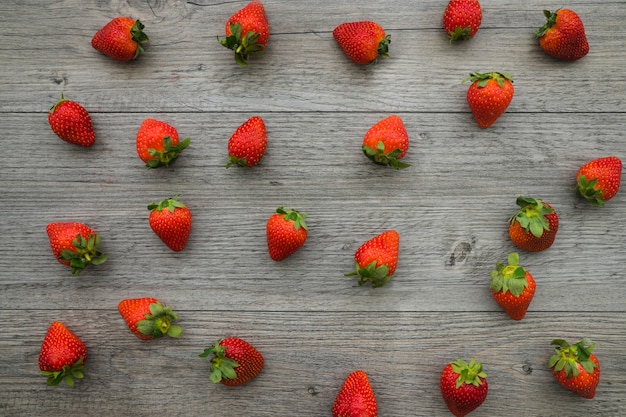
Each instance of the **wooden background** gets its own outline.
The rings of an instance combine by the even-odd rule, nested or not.
[[[625,1],[482,0],[484,21],[474,40],[450,46],[440,24],[447,1],[263,0],[273,30],[266,53],[243,70],[235,64],[230,52],[216,43],[228,18],[248,1],[4,0],[0,6],[0,118],[5,148],[0,154],[2,202],[0,253],[0,416],[119,416],[220,416],[225,417],[328,416],[338,390],[348,373],[361,368],[368,373],[383,417],[450,416],[439,393],[438,376],[445,363],[460,357],[481,360],[489,377],[489,397],[472,416],[626,416],[626,337],[624,269],[626,193],[620,193],[603,208],[594,208],[572,194],[575,173],[585,161],[608,155],[626,156]],[[507,224],[519,195],[544,199],[556,208],[562,223],[554,246],[541,254],[521,253],[521,262],[537,280],[537,294],[524,321],[512,322],[490,298],[489,271],[515,249],[508,239]],[[593,339],[603,369],[596,397],[587,401],[557,386],[546,366],[554,337],[577,341],[584,337]],[[87,343],[87,376],[74,387],[47,387],[36,360],[49,323],[61,320]],[[81,221],[100,231],[109,261],[74,277],[52,257],[44,227],[52,221]],[[211,384],[206,360],[196,356],[213,341],[228,336],[240,336],[259,348],[267,362],[260,377],[238,389]],[[578,62],[555,61],[540,50],[532,32],[544,23],[542,9],[576,9],[585,23],[591,51]],[[506,71],[514,75],[516,94],[507,112],[490,129],[478,129],[464,99],[468,86],[460,83],[472,71]],[[352,271],[354,250],[366,240],[391,227],[401,234],[400,262],[392,282],[383,288],[360,287],[343,273]],[[152,295],[179,311],[183,337],[143,342],[131,335],[115,308],[121,299]],[[377,21],[391,35],[390,58],[367,68],[353,65],[334,42],[331,30],[340,23],[368,19]],[[192,143],[172,168],[147,171],[135,153],[135,132],[147,116],[169,122]],[[360,151],[363,136],[372,124],[393,113],[403,117],[411,141],[406,170],[397,171],[371,164]],[[91,36],[118,14],[141,19],[150,38],[145,55],[128,65],[113,61],[90,48]],[[188,246],[181,254],[170,251],[148,228],[146,204],[177,194],[192,209],[194,225]],[[264,224],[279,204],[308,214],[309,238],[304,248],[280,264],[269,260]],[[47,111],[62,94],[83,104],[92,115],[98,137],[93,148],[83,149],[59,141],[47,125]],[[252,169],[225,169],[227,139],[252,114],[265,118],[270,145],[261,164]]]

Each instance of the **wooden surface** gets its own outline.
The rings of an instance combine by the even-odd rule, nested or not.
[[[471,416],[626,416],[626,334],[624,274],[626,193],[620,193],[603,208],[593,208],[572,193],[575,172],[586,160],[609,155],[626,156],[626,56],[624,52],[626,1],[482,1],[484,18],[480,31],[472,41],[450,46],[439,24],[447,1],[264,1],[272,29],[269,48],[246,69],[237,67],[228,51],[216,42],[227,18],[247,1],[77,1],[5,0],[0,6],[0,124],[4,135],[0,188],[4,209],[0,221],[0,323],[0,416],[65,416],[327,416],[345,376],[357,368],[368,372],[383,417],[451,416],[439,394],[438,379],[444,364],[459,357],[480,359],[489,375],[489,398]],[[519,194],[544,199],[556,208],[562,223],[554,246],[541,254],[521,253],[521,261],[537,280],[537,294],[524,321],[512,322],[490,298],[489,271],[513,250],[505,226]],[[558,386],[546,366],[554,337],[574,341],[591,337],[602,365],[601,382],[594,400],[581,399]],[[47,387],[36,360],[49,323],[61,320],[87,343],[87,376],[74,387]],[[81,221],[100,231],[109,261],[74,277],[52,258],[44,226],[53,221]],[[240,336],[255,345],[267,359],[260,377],[235,390],[208,381],[208,362],[196,356],[213,341],[226,336]],[[532,31],[543,24],[542,10],[567,6],[577,11],[585,22],[591,50],[581,61],[565,63],[549,58],[538,47]],[[467,86],[460,84],[470,71],[510,71],[517,92],[507,112],[488,130],[477,128],[465,101]],[[374,290],[342,275],[353,268],[353,253],[362,242],[391,227],[401,234],[400,262],[394,278],[387,286]],[[145,343],[131,335],[115,308],[122,298],[154,296],[179,311],[183,337]],[[135,153],[134,140],[139,124],[149,116],[171,123],[192,143],[171,169],[147,171]],[[332,29],[341,22],[374,19],[391,34],[390,59],[361,68],[349,62],[332,38]],[[402,116],[411,139],[407,170],[395,171],[369,163],[359,148],[369,126],[392,113]],[[89,40],[101,26],[119,14],[142,19],[150,39],[145,55],[130,64],[117,63],[92,50]],[[181,254],[169,251],[148,228],[146,204],[177,194],[192,209],[194,225],[188,246]],[[280,264],[270,260],[266,249],[265,222],[279,204],[308,213],[309,239],[301,250]],[[98,140],[91,149],[79,149],[57,139],[47,124],[47,111],[62,93],[86,106],[94,121]],[[226,169],[226,142],[236,127],[255,114],[265,118],[269,139],[267,155],[255,169]]]

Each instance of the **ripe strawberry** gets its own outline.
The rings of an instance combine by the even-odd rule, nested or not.
[[[361,21],[357,22],[350,22],[341,24],[333,30],[333,36],[350,60],[359,65],[364,65],[376,62],[378,57],[381,56],[385,58],[389,57],[388,53],[390,41],[390,36],[386,34],[383,28],[375,22],[369,21]]]
[[[409,147],[409,140],[408,135],[401,118],[396,115],[392,115],[378,122],[369,129],[364,138],[362,148],[365,155],[373,162],[380,165],[388,165],[395,169],[407,168],[411,165],[397,161],[406,155]]]
[[[512,100],[514,94],[514,90],[512,78],[510,74],[497,72],[483,73],[476,72],[469,75],[463,82],[472,81],[467,93],[467,101],[477,123],[482,128],[486,128],[494,124],[499,117],[505,112]]]
[[[52,130],[58,137],[67,142],[80,146],[89,147],[93,145],[95,141],[95,133],[91,117],[85,108],[76,102],[65,99],[62,93],[60,100],[50,109],[48,116],[48,120]]]
[[[154,298],[148,297],[122,300],[118,305],[118,311],[128,326],[131,332],[136,335],[139,339],[145,340],[149,340],[167,335],[176,338],[182,334],[182,330],[179,326],[170,324],[178,318],[178,315],[173,311],[171,307],[166,306]]]
[[[144,26],[139,20],[135,20],[129,17],[116,17],[99,30],[93,37],[91,43],[92,47],[107,56],[116,60],[125,62],[135,59],[139,54],[144,52],[142,45],[149,40],[147,35],[143,32]]]
[[[464,360],[459,359],[446,365],[443,370],[440,379],[440,389],[445,402],[451,412],[457,417],[463,417],[477,408],[483,403],[487,396],[488,392],[487,374],[483,371],[481,362],[477,362],[472,358],[468,364]]]
[[[238,65],[246,67],[249,56],[261,54],[266,49],[270,34],[270,29],[268,20],[263,6],[260,1],[254,0],[230,17],[225,26],[225,31],[226,37],[222,39],[218,39],[221,45],[234,51],[234,58]]]
[[[361,370],[357,370],[348,375],[341,388],[333,404],[332,413],[332,417],[378,417],[378,408],[374,393],[367,376],[365,372]]]
[[[182,151],[188,147],[190,142],[189,137],[179,143],[178,131],[172,126],[164,122],[149,118],[143,121],[138,131],[136,138],[136,147],[138,155],[148,168],[156,168],[170,165],[174,163]]]
[[[211,362],[210,379],[213,383],[221,383],[228,386],[239,386],[248,382],[257,376],[261,371],[264,365],[264,358],[258,350],[246,341],[236,337],[231,337],[219,341],[205,350],[199,357],[205,358],[212,354]]]
[[[490,287],[492,291],[492,295],[495,300],[513,320],[521,320],[525,315],[534,295],[536,288],[536,284],[534,279],[530,273],[522,267],[518,265],[519,257],[518,253],[511,253],[508,257],[508,265],[496,264],[496,269],[491,271],[491,282]]]
[[[583,165],[579,170],[576,176],[577,185],[576,189],[581,196],[591,201],[593,206],[601,206],[616,195],[619,189],[621,180],[622,163],[620,159],[614,156],[599,158],[591,161]]]
[[[275,213],[269,218],[266,227],[266,231],[268,250],[271,258],[275,261],[281,261],[294,253],[304,245],[308,235],[308,227],[305,221],[306,215],[295,210],[286,210],[282,207],[278,207]]]
[[[99,265],[103,263],[107,260],[107,255],[100,252],[99,247],[101,239],[99,234],[89,227],[83,224],[75,222],[55,222],[47,225],[46,230],[49,238],[50,246],[54,256],[60,264],[70,266],[72,275],[78,275],[90,262],[94,265]]]
[[[553,57],[564,60],[576,60],[585,56],[589,51],[589,45],[586,36],[584,26],[581,19],[574,11],[567,9],[560,9],[554,12],[544,10],[544,14],[547,19],[547,23],[535,32],[541,47],[547,54]]]
[[[149,225],[154,232],[168,247],[174,251],[182,251],[186,246],[191,231],[192,223],[192,216],[190,210],[181,202],[175,197],[163,200],[158,203],[152,203],[147,206],[150,211],[149,218]]]
[[[597,358],[592,352],[595,346],[590,340],[586,338],[570,346],[565,340],[557,339],[550,343],[555,346],[556,354],[550,357],[548,364],[556,381],[565,388],[587,399],[592,399],[595,395],[600,377],[600,364]]]
[[[61,322],[55,321],[49,327],[43,341],[39,356],[39,365],[41,374],[47,378],[47,385],[52,386],[57,385],[65,379],[67,385],[74,386],[74,378],[79,379],[83,378],[84,365],[87,355],[86,347],[80,338],[73,333]]]
[[[558,215],[551,205],[538,199],[529,198],[519,196],[516,202],[520,209],[509,220],[509,235],[513,243],[521,249],[532,252],[538,252],[549,248],[554,242],[558,229],[559,224]]]
[[[351,276],[358,275],[360,279],[357,284],[362,285],[367,282],[371,282],[372,287],[375,288],[383,286],[390,281],[397,267],[399,251],[399,235],[397,231],[393,230],[388,230],[378,235],[361,245],[354,254],[355,266],[355,272],[345,274],[345,276]]]
[[[466,40],[472,38],[477,32],[480,26],[482,19],[482,10],[478,0],[450,0],[443,14],[443,27],[450,38],[451,43],[457,40]]]
[[[235,130],[228,142],[228,148],[229,160],[225,167],[228,168],[233,165],[252,167],[259,163],[264,155],[267,145],[267,134],[265,124],[262,118],[257,116],[253,116]]]

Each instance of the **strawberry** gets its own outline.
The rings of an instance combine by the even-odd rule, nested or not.
[[[577,173],[576,177],[577,185],[576,189],[581,196],[591,201],[592,205],[597,206],[601,206],[616,195],[619,189],[621,180],[622,163],[620,159],[614,156],[610,156],[593,160],[583,165]]]
[[[440,389],[444,400],[450,411],[457,417],[463,417],[477,408],[485,401],[488,391],[487,374],[483,371],[481,363],[472,358],[468,364],[461,358],[446,365],[443,370],[440,377]]]
[[[357,370],[348,375],[343,384],[333,404],[332,413],[332,417],[378,417],[378,408],[374,393],[367,376],[365,372],[361,370]]]
[[[409,140],[408,135],[401,118],[396,115],[392,115],[378,122],[369,129],[364,138],[362,148],[365,155],[373,162],[380,165],[388,165],[395,169],[407,168],[411,165],[397,161],[406,155],[409,147]]]
[[[138,131],[136,138],[136,147],[138,155],[148,168],[156,168],[170,165],[175,162],[181,152],[189,146],[190,140],[188,137],[179,143],[178,131],[172,126],[164,122],[149,118],[143,121]]]
[[[247,61],[250,55],[257,55],[263,52],[267,45],[270,34],[270,29],[269,24],[264,7],[260,1],[254,0],[238,11],[227,20],[225,27],[225,31],[226,37],[218,40],[225,47],[234,51],[234,57],[237,64],[243,67],[248,65]]]
[[[93,48],[107,56],[116,60],[124,62],[135,59],[139,54],[144,52],[142,45],[149,40],[147,35],[143,32],[144,26],[139,20],[135,20],[129,17],[122,17],[121,16],[113,19],[94,34],[91,43]]]
[[[497,72],[483,73],[476,72],[469,75],[463,82],[471,81],[472,83],[467,92],[467,101],[477,123],[482,128],[487,128],[494,124],[499,117],[506,111],[512,100],[514,94],[514,90],[512,78],[510,74]]]
[[[536,288],[536,284],[534,279],[530,273],[522,267],[518,265],[519,257],[518,253],[511,253],[508,257],[508,265],[496,264],[496,269],[491,271],[491,282],[490,286],[493,298],[513,320],[521,320],[525,315],[534,295]]]
[[[80,338],[73,333],[61,322],[55,321],[49,327],[42,343],[39,358],[39,365],[41,374],[47,378],[47,385],[52,386],[57,385],[65,379],[66,384],[70,386],[74,386],[74,378],[79,379],[83,378],[84,365],[87,355],[86,347]]]
[[[182,330],[179,326],[170,324],[178,318],[178,315],[173,311],[171,307],[166,306],[154,298],[148,297],[133,299],[123,299],[118,305],[118,311],[128,326],[131,332],[140,339],[145,340],[150,340],[161,337],[165,335],[176,338],[182,334]]]
[[[91,116],[84,107],[76,102],[65,99],[63,93],[60,99],[50,110],[48,114],[48,121],[53,132],[61,139],[69,143],[85,147],[89,147],[93,145],[95,141],[95,134]]]
[[[358,248],[354,255],[355,265],[355,271],[344,275],[349,276],[359,275],[358,285],[362,285],[367,282],[371,282],[372,287],[375,288],[383,286],[390,281],[397,267],[399,251],[399,235],[397,231],[393,230],[388,230],[378,235],[364,243]]]
[[[60,264],[70,266],[72,275],[78,275],[90,262],[94,265],[99,265],[103,263],[107,260],[107,255],[100,252],[99,247],[101,239],[99,234],[89,227],[83,224],[75,222],[55,222],[47,225],[46,230],[49,238],[50,246],[54,256]]]
[[[577,60],[585,56],[589,51],[589,47],[583,23],[579,16],[574,11],[567,9],[560,9],[554,12],[544,10],[544,14],[547,19],[546,24],[537,30],[535,33],[539,40],[540,47],[549,55],[555,58],[566,60]]]
[[[149,225],[156,235],[172,250],[177,252],[183,250],[186,246],[191,231],[192,223],[192,216],[190,210],[181,202],[175,197],[163,200],[158,203],[152,203],[147,206],[150,211],[149,218]]]
[[[589,339],[584,339],[573,345],[569,345],[565,340],[556,339],[550,343],[555,346],[556,353],[550,357],[548,364],[554,377],[559,384],[565,388],[587,399],[592,399],[595,395],[600,377],[600,364],[597,358],[592,352],[595,346]]]
[[[450,0],[443,14],[443,27],[450,38],[451,43],[457,40],[466,40],[472,38],[477,32],[480,26],[482,19],[482,10],[478,0]]]
[[[383,28],[375,22],[369,21],[360,21],[358,22],[349,22],[341,24],[333,30],[333,34],[334,38],[350,60],[359,65],[364,65],[376,62],[378,57],[381,56],[385,58],[389,57],[388,53],[390,41],[390,36],[386,34]]]
[[[257,116],[253,116],[235,130],[228,142],[228,150],[229,160],[225,167],[228,168],[233,165],[252,167],[259,163],[265,152],[267,145],[267,136],[266,127],[263,119]]]
[[[558,229],[559,224],[558,215],[551,205],[538,199],[529,198],[521,196],[517,198],[517,204],[521,208],[509,220],[509,235],[513,243],[521,249],[532,252],[538,252],[549,248],[554,242]]]
[[[275,213],[269,219],[266,226],[266,231],[268,250],[271,258],[275,261],[280,261],[290,256],[303,246],[308,236],[308,227],[305,221],[306,215],[295,210],[286,210],[282,207],[278,207]]]
[[[244,340],[236,337],[229,337],[221,340],[205,350],[199,357],[205,358],[212,354],[211,362],[210,379],[213,383],[221,383],[228,386],[239,386],[248,382],[257,376],[261,371],[264,365],[264,359],[260,352],[250,344]]]

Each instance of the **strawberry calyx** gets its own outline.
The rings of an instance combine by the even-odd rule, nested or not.
[[[158,203],[151,203],[147,206],[148,210],[152,211],[157,210],[155,211],[160,211],[167,210],[172,213],[174,212],[176,208],[186,208],[185,204],[179,201],[177,196],[171,198],[163,200]]]
[[[247,166],[247,159],[245,156],[240,158],[234,155],[230,155],[228,161],[225,168],[229,168],[234,165],[245,167]]]
[[[353,272],[344,274],[345,277],[358,275],[359,277],[358,285],[361,286],[368,282],[371,282],[372,288],[382,287],[390,281],[392,277],[389,273],[389,267],[384,264],[377,266],[377,261],[375,260],[364,267],[361,267],[357,261],[355,261],[355,271]]]
[[[526,276],[526,270],[522,267],[518,265],[519,259],[519,255],[514,252],[508,255],[508,265],[504,265],[499,263],[496,264],[496,269],[491,271],[490,274],[492,279],[491,281],[490,288],[495,292],[500,292],[504,293],[511,292],[515,297],[519,297],[529,285]]]
[[[536,38],[540,38],[545,35],[547,31],[553,27],[556,23],[557,18],[557,14],[560,9],[553,12],[548,11],[550,10],[545,10],[543,11],[545,18],[546,16],[547,21],[543,26],[535,31]]]
[[[142,335],[158,338],[167,335],[174,338],[180,337],[182,333],[182,328],[179,326],[170,324],[174,321],[178,319],[178,314],[173,311],[171,307],[165,306],[159,302],[150,304],[149,309],[150,313],[145,315],[145,319],[138,322],[137,324],[137,328]]]
[[[565,340],[559,339],[555,339],[550,344],[555,346],[556,354],[550,357],[548,364],[550,368],[557,372],[564,371],[568,379],[576,377],[580,371],[578,365],[579,363],[585,371],[591,374],[597,366],[590,358],[595,345],[587,337],[570,346]]]
[[[152,158],[146,162],[146,167],[149,169],[168,166],[175,162],[181,152],[189,146],[190,142],[190,138],[187,138],[181,141],[176,145],[174,145],[170,136],[168,136],[163,139],[163,152],[159,151],[153,148],[149,148],[148,151]]]
[[[378,54],[379,57],[388,58],[389,58],[389,45],[391,42],[390,35],[387,35],[379,42],[377,50]],[[376,63],[376,60],[372,61]]]
[[[473,357],[468,364],[462,359],[458,359],[455,361],[450,363],[453,371],[459,375],[456,381],[456,388],[459,389],[463,384],[468,385],[479,386],[483,384],[483,379],[487,379],[487,375],[483,370],[482,363],[478,362]]]
[[[60,251],[59,260],[70,262],[71,271],[72,275],[77,275],[90,263],[94,265],[99,265],[104,263],[107,259],[109,255],[101,253],[98,249],[101,242],[100,234],[96,233],[92,233],[86,238],[79,233],[72,241],[72,245],[75,250],[64,249]]]
[[[465,27],[457,26],[454,30],[453,32],[449,33],[450,39],[450,41],[451,45],[454,41],[461,40],[468,40],[472,37],[470,35],[471,31],[471,27],[469,26]]]
[[[68,386],[73,387],[74,385],[74,378],[78,379],[82,379],[84,377],[83,370],[85,369],[84,362],[83,358],[79,358],[75,363],[71,365],[67,365],[63,366],[61,370],[57,371],[41,371],[41,375],[47,377],[46,385],[51,386],[55,386],[60,384],[64,379]]]
[[[602,191],[596,187],[598,181],[598,177],[590,180],[584,175],[580,175],[577,180],[577,185],[575,189],[582,197],[590,201],[593,206],[603,206],[605,202]]]
[[[220,340],[210,347],[205,349],[198,357],[205,358],[210,355],[214,355],[211,359],[210,378],[211,382],[218,383],[224,379],[235,379],[238,377],[234,369],[240,365],[236,361],[230,358],[226,357],[226,347],[220,344]]]
[[[149,39],[147,35],[142,31],[145,27],[138,18],[133,25],[130,30],[131,36],[133,41],[137,43],[137,49],[133,58],[133,59],[138,57],[138,55],[144,52],[144,47],[143,49],[142,44],[147,42]]]
[[[58,101],[50,108],[49,113],[54,113],[54,112],[59,105],[64,102],[70,100],[68,100],[64,98],[64,94],[62,92],[61,97],[62,98]]]
[[[477,82],[476,85],[477,88],[481,88],[485,87],[490,80],[495,80],[500,87],[504,89],[505,81],[513,82],[512,76],[508,73],[504,72],[494,72],[482,73],[476,72],[471,74],[461,82],[464,83],[468,81],[473,82]]]
[[[546,216],[555,212],[553,209],[538,199],[519,196],[516,201],[516,205],[520,206],[520,210],[509,219],[509,224],[517,221],[520,225],[527,233],[531,233],[535,237],[539,238],[543,235],[544,231],[550,231],[549,222]]]
[[[242,25],[238,23],[229,22],[230,35],[218,40],[221,45],[235,52],[234,57],[237,64],[243,67],[248,65],[247,61],[249,56],[261,54],[266,47],[262,44],[258,43],[258,41],[260,34],[254,31],[249,31],[244,34],[242,32]]]
[[[411,166],[409,164],[401,162],[397,159],[402,153],[402,149],[398,148],[389,153],[385,153],[385,146],[383,141],[378,141],[376,149],[366,145],[362,145],[362,149],[366,157],[375,163],[379,165],[386,165],[391,167],[395,169],[403,169]]]
[[[305,221],[305,219],[307,216],[306,214],[298,212],[297,210],[286,210],[281,206],[276,209],[276,213],[281,214],[285,221],[293,221],[294,228],[297,230],[301,228],[308,231],[308,226]]]

